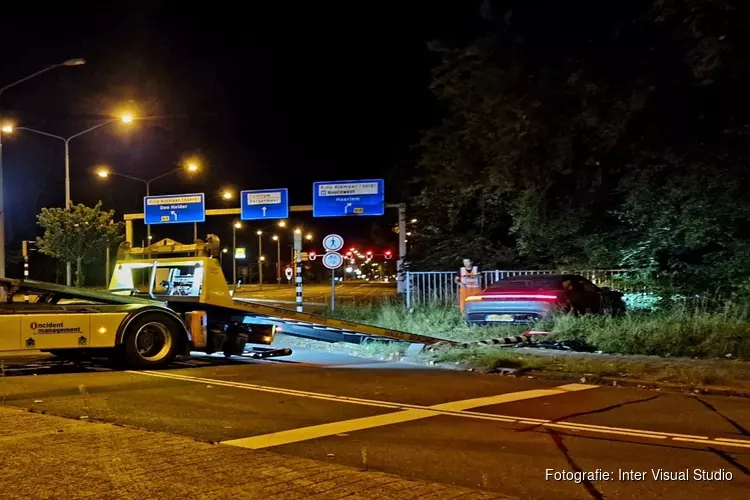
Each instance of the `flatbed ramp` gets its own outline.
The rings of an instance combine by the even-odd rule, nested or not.
[[[275,324],[286,334],[333,342],[339,342],[362,343],[373,337],[396,340],[412,343],[427,344],[432,344],[446,341],[433,337],[332,318],[312,313],[299,312],[262,303],[254,302],[250,299],[233,299],[233,306],[241,310],[256,321],[267,324]]]

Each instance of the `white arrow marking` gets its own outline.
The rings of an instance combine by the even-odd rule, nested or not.
[[[263,206],[265,207],[262,207],[263,216],[264,216],[265,218],[266,214],[267,207]]]
[[[352,206],[352,203],[349,203],[345,206],[344,211],[345,214],[349,212],[348,211],[347,209]]]
[[[170,211],[170,213],[174,216],[174,220],[177,220],[177,212],[175,211]]]

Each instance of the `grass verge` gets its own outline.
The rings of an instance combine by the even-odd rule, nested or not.
[[[632,378],[657,382],[697,385],[750,385],[750,320],[746,308],[728,307],[724,310],[714,311],[682,307],[652,313],[634,312],[618,318],[599,316],[559,316],[539,324],[537,328],[552,332],[554,340],[581,342],[600,354],[545,351],[500,347],[442,349],[424,357],[425,361],[466,364],[481,370],[504,368],[612,377]],[[378,305],[368,304],[336,311],[336,317],[399,330],[463,342],[520,334],[526,328],[521,326],[470,326],[465,324],[455,308],[425,308],[409,311],[399,304],[383,303]],[[360,355],[392,359],[399,354],[396,348],[379,344],[360,347]]]
[[[739,361],[711,360],[648,358],[637,356],[628,357],[565,353],[561,355],[537,354],[514,348],[474,348],[470,349],[444,349],[424,358],[431,361],[466,364],[481,371],[492,372],[504,368],[514,369],[523,372],[539,372],[574,374],[586,377],[637,379],[641,381],[687,385],[692,387],[712,385],[740,387],[750,389],[750,363]]]

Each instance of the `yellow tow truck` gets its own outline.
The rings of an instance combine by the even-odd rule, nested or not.
[[[0,287],[4,288],[6,300],[0,304],[0,352],[44,351],[64,359],[106,356],[117,364],[137,368],[152,368],[169,364],[179,355],[189,355],[191,351],[209,353],[220,352],[227,356],[241,355],[260,358],[290,355],[291,349],[264,347],[272,343],[277,332],[282,328],[286,334],[325,339],[332,334],[353,337],[377,337],[422,344],[437,343],[439,339],[340,320],[233,298],[217,259],[220,249],[218,237],[210,234],[205,241],[197,240],[191,245],[184,245],[167,238],[144,248],[130,248],[127,243],[121,246],[107,291],[95,291],[30,280],[0,279]]]

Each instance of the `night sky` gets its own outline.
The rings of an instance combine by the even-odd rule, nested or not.
[[[100,199],[119,214],[141,210],[144,185],[120,178],[103,181],[93,176],[93,166],[107,163],[113,170],[147,179],[168,170],[187,153],[201,155],[207,169],[194,179],[176,175],[152,184],[152,194],[206,192],[208,198],[227,185],[237,190],[288,187],[292,204],[311,204],[312,181],[386,177],[386,201],[403,202],[393,171],[401,169],[420,131],[436,119],[436,108],[428,89],[430,70],[435,61],[425,42],[439,36],[456,36],[473,10],[471,5],[437,7],[429,2],[416,2],[408,10],[358,5],[301,8],[285,4],[272,8],[246,6],[212,10],[204,4],[199,7],[82,8],[59,11],[5,13],[0,25],[4,40],[0,87],[46,66],[71,58],[85,58],[85,66],[60,68],[3,93],[0,110],[18,126],[27,126],[67,137],[113,115],[124,106],[139,116],[160,116],[164,119],[135,123],[128,129],[117,123],[71,141],[72,199],[90,205]],[[8,251],[40,233],[34,219],[42,206],[61,206],[64,201],[63,142],[20,131],[3,139]],[[370,244],[373,223],[386,227],[396,222],[395,210],[383,218],[335,219],[294,218],[317,233],[336,230],[349,240]],[[192,227],[154,226],[154,238],[191,239]],[[213,218],[199,233],[214,232],[229,244],[231,218]],[[216,199],[207,208],[227,206]]]

